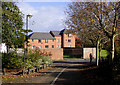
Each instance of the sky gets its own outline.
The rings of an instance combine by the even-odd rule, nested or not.
[[[66,19],[67,16],[65,14],[65,10],[67,9],[68,3],[71,3],[69,2],[20,2],[16,4],[18,5],[16,6],[18,6],[20,10],[24,15],[23,21],[26,22],[26,15],[28,14],[32,14],[32,18],[29,18],[29,29],[30,29],[34,32],[48,32],[52,30],[57,31],[59,31],[65,28],[65,23],[64,23]],[[25,28],[25,27],[26,26],[22,27]]]

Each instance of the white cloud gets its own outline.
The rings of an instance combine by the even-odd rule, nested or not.
[[[17,4],[20,10],[25,14],[30,14],[28,13],[34,14],[38,13],[36,12],[38,11],[31,6],[25,3],[19,3]]]
[[[64,28],[63,21],[65,18],[64,11],[64,7],[60,6],[45,6],[33,7],[26,3],[19,3],[19,5],[18,5],[21,11],[25,14],[31,13],[33,16],[30,20],[29,18],[29,28],[33,30],[33,32],[42,32],[40,31],[49,32],[51,30],[60,30]]]

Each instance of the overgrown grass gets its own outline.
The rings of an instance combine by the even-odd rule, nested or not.
[[[64,58],[83,58],[82,55],[64,55]],[[101,50],[101,57],[106,58],[108,55],[109,54],[107,50]]]
[[[64,55],[64,58],[84,58],[80,55]]]
[[[109,54],[107,50],[101,50],[101,57],[106,58],[108,55]]]

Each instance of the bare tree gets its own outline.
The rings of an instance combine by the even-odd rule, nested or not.
[[[111,55],[109,59],[110,60],[110,64],[114,58],[114,41],[115,35],[116,37],[119,33],[118,19],[118,15],[119,3],[117,2],[107,2],[109,3],[103,2],[98,3],[92,2],[74,2],[71,4],[69,4],[69,8],[66,12],[69,17],[67,21],[66,22],[66,23],[70,29],[70,30],[74,30],[75,31],[79,34],[82,32],[85,36],[90,39],[91,37],[93,42],[95,39],[96,41],[96,45],[98,49],[98,46],[101,40],[106,36],[110,39],[111,43]],[[85,32],[89,34],[93,34],[90,36],[91,35],[86,35]],[[91,32],[88,30],[92,29],[92,31]],[[93,37],[94,36],[96,37]]]

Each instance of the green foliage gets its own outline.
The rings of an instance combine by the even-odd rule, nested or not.
[[[21,55],[17,55],[17,53],[16,52],[13,52],[9,53],[3,53],[2,56],[2,63],[3,67],[10,68],[14,68],[18,69],[23,67],[23,56]]]
[[[109,63],[110,65],[113,61],[114,57],[114,49],[115,51],[114,43],[115,39],[114,41],[115,36],[119,35],[120,31],[120,25],[119,27],[120,17],[120,12],[119,14],[120,6],[120,2],[106,2],[108,3],[103,2],[99,3],[89,2],[73,2],[68,5],[68,11],[67,9],[66,13],[68,17],[71,17],[66,20],[67,27],[68,25],[69,30],[73,31],[80,36],[82,37],[80,37],[82,41],[82,42],[86,44],[89,43],[94,45],[98,44],[98,40],[100,43],[100,44],[104,44],[108,42],[110,39],[110,49],[108,49],[111,55],[110,57],[109,55]],[[106,49],[106,46],[105,47]]]
[[[52,64],[52,61],[49,56],[43,56],[45,55],[41,56],[41,57],[43,64]]]
[[[64,55],[64,58],[83,58],[82,55]]]
[[[101,50],[101,57],[106,58],[107,58],[108,54],[109,54],[107,50]]]
[[[25,38],[25,34],[23,34],[27,31],[24,29],[23,28],[23,23],[24,25],[23,20],[23,16],[22,12],[20,12],[19,8],[17,6],[14,2],[2,2],[2,42],[5,43],[6,43],[7,47],[13,47],[11,46],[18,47],[23,47],[24,45]]]
[[[52,64],[52,61],[49,56],[46,56],[44,52],[43,54],[39,49],[35,49],[34,51],[30,51],[28,54],[22,55],[18,55],[16,52],[16,51],[9,53],[4,53],[2,54],[2,58],[3,68],[12,68],[15,69],[13,68],[18,69],[22,69],[24,66],[27,70],[28,68],[39,67],[40,65],[47,64]]]

